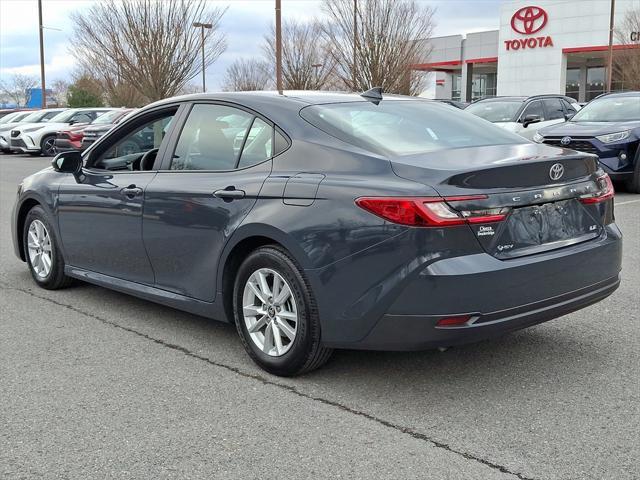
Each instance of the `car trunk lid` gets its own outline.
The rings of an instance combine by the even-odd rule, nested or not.
[[[483,249],[496,258],[505,259],[534,254],[591,240],[599,236],[612,213],[601,207],[599,198],[611,183],[605,184],[595,156],[533,144],[521,144],[447,150],[392,160],[392,167],[398,176],[430,185],[444,198],[450,208],[464,218]],[[599,201],[589,202],[595,196]]]

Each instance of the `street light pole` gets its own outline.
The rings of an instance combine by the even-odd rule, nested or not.
[[[281,95],[283,91],[282,70],[282,49],[281,26],[281,0],[275,0],[275,36],[276,70],[276,88]]]
[[[41,84],[41,108],[45,109],[47,105],[46,98],[45,66],[44,53],[43,23],[42,16],[42,0],[38,0],[39,27],[40,60]]]
[[[614,27],[615,5],[615,0],[611,0],[610,23],[609,35],[608,54],[607,80],[607,92],[611,92],[612,82],[613,53],[613,43]]]
[[[206,93],[205,69],[205,36],[204,29],[212,29],[212,24],[208,23],[194,22],[193,26],[201,29],[201,46],[202,68],[202,91]]]

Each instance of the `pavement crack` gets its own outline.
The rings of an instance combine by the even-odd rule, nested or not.
[[[415,439],[423,441],[437,448],[442,449],[471,461],[477,462],[505,474],[511,475],[521,480],[536,480],[520,473],[509,470],[507,467],[475,455],[456,449],[450,445],[411,428],[396,424],[360,410],[355,409],[344,404],[324,398],[305,393],[292,386],[281,383],[262,376],[244,371],[236,367],[215,361],[207,357],[198,354],[182,346],[170,343],[134,329],[101,317],[68,304],[63,303],[37,293],[31,290],[15,287],[0,282],[0,288],[20,292],[70,310],[74,312],[98,321],[104,324],[133,334],[166,348],[178,351],[189,357],[197,359],[216,367],[221,368],[243,377],[257,381],[263,384],[279,388],[302,398],[318,402],[367,419],[385,427],[398,431]]]

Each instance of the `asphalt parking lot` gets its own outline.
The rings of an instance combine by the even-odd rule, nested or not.
[[[640,195],[617,194],[616,218],[625,235],[623,285],[611,298],[582,311],[502,338],[440,352],[398,353],[338,351],[324,368],[301,378],[283,379],[261,372],[246,356],[233,327],[85,284],[52,293],[35,287],[25,265],[13,256],[10,234],[10,212],[19,180],[47,165],[50,159],[0,155],[0,478],[176,478],[401,478],[458,479],[631,479],[639,477],[640,361]]]

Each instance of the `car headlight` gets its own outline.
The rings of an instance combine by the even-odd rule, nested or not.
[[[31,132],[36,131],[42,128],[44,128],[44,125],[41,126],[33,127],[23,129],[23,132]]]
[[[533,141],[537,143],[543,143],[544,139],[544,136],[539,133],[535,132],[537,133],[533,136]]]
[[[609,134],[598,136],[595,138],[604,143],[611,143],[626,139],[630,135],[630,131],[628,130],[626,131]]]

